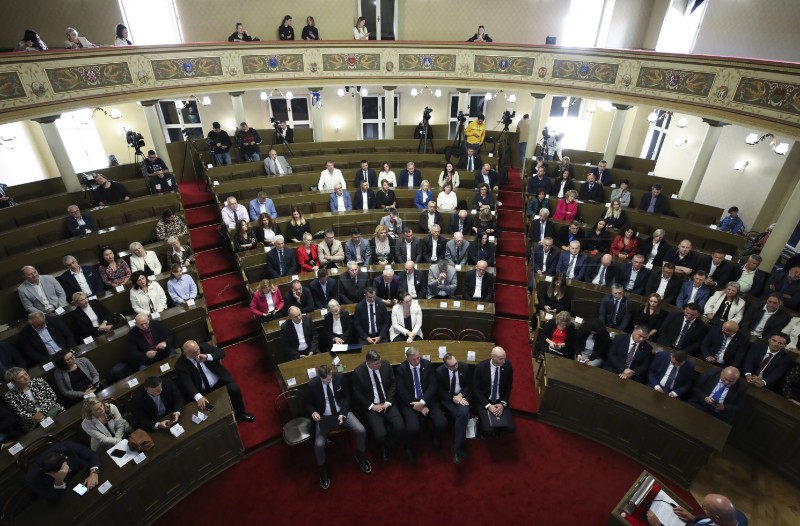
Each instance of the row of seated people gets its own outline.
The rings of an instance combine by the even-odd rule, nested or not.
[[[683,343],[697,338],[686,325],[691,325],[700,313],[696,304],[689,304],[683,311],[670,313],[655,339],[649,325],[635,325],[630,333],[606,327],[601,319],[586,320],[576,331],[572,316],[565,309],[552,317],[543,327],[537,343],[538,353],[551,353],[610,371],[622,378],[644,383],[668,396],[685,400],[730,424],[743,404],[747,386],[754,388],[768,388],[781,394],[794,403],[800,404],[800,368],[785,349],[790,337],[779,331],[771,333],[768,339],[751,343],[741,337],[736,322],[730,321],[712,328],[698,343],[697,359],[716,365],[700,375],[695,375],[690,352]],[[738,383],[741,374],[745,379]],[[652,346],[647,340],[656,342]]]
[[[67,230],[72,237],[82,237],[98,231],[99,229],[97,223],[90,213],[82,212],[77,205],[70,205],[67,209],[69,215],[65,219],[65,223]],[[161,213],[161,218],[156,225],[155,235],[156,239],[163,241],[172,236],[185,236],[188,232],[186,225],[179,215],[170,209],[166,209]]]

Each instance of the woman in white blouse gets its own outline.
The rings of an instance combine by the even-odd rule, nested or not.
[[[453,185],[449,182],[444,185],[444,189],[437,195],[437,206],[439,211],[451,211],[457,209],[457,196],[453,189]]]
[[[133,432],[132,426],[123,418],[115,405],[107,403],[97,398],[87,398],[83,404],[83,420],[80,427],[91,437],[90,448],[96,452],[106,451],[124,439],[125,435]]]
[[[128,246],[131,252],[130,261],[130,267],[133,272],[140,271],[144,272],[146,276],[157,275],[162,272],[162,266],[158,257],[154,251],[146,251],[140,242],[133,242]]]
[[[460,184],[460,180],[458,172],[456,171],[452,162],[447,162],[444,169],[440,174],[438,181],[439,187],[443,190],[446,183],[449,182],[451,183],[454,189],[458,188]]]
[[[704,316],[709,320],[713,320],[712,325],[717,321],[719,325],[724,321],[735,321],[739,324],[743,317],[746,306],[745,302],[740,296],[740,285],[737,281],[732,281],[727,284],[725,289],[718,291],[707,301],[704,311]],[[727,308],[728,312],[727,318],[720,318]],[[716,316],[719,311],[720,316]]]
[[[167,300],[163,288],[155,281],[149,282],[147,276],[141,271],[137,271],[132,274],[132,281],[134,284],[130,292],[130,300],[133,310],[138,314],[150,314],[156,312],[163,312],[167,307]]]
[[[390,339],[394,342],[400,342],[404,341],[410,343],[416,340],[423,339],[422,332],[422,311],[420,306],[412,300],[411,295],[405,293],[402,303],[396,304],[392,309],[390,333]]]
[[[382,169],[378,175],[378,185],[381,186],[381,181],[386,180],[391,188],[395,188],[397,184],[396,179],[395,173],[392,171],[390,163],[384,162],[382,165]]]
[[[369,33],[366,27],[366,21],[364,17],[359,17],[356,25],[353,30],[355,40],[369,40]]]

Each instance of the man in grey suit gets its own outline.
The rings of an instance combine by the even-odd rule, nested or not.
[[[454,265],[463,265],[467,264],[470,243],[463,239],[463,235],[460,231],[453,234],[453,239],[447,242],[446,246],[445,259]]]
[[[269,153],[267,158],[264,161],[265,172],[269,175],[286,175],[292,173],[292,167],[287,162],[284,156],[278,156],[276,150],[272,149]]]
[[[428,290],[427,299],[438,298],[446,299],[454,297],[457,286],[457,276],[455,268],[449,264],[447,260],[440,260],[436,265],[431,266],[428,275]]]
[[[414,237],[413,231],[410,227],[406,227],[403,231],[403,237],[399,238],[396,244],[395,251],[395,262],[402,263],[411,260],[417,263],[422,262],[422,249],[419,240]]]
[[[21,269],[25,280],[18,288],[18,293],[23,306],[28,312],[37,312],[38,311],[48,313],[65,306],[68,305],[67,295],[62,287],[54,277],[47,275],[40,276],[36,268],[29,266],[26,266]]]
[[[344,246],[345,258],[346,261],[356,261],[359,266],[367,266],[372,264],[372,257],[369,242],[361,237],[361,230],[357,227],[353,227],[351,230],[351,240],[347,241]]]

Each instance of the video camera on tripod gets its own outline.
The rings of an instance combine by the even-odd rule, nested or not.
[[[507,110],[503,112],[500,122],[504,125],[504,130],[507,131],[509,126],[512,122],[512,119],[515,117],[516,113],[515,111],[509,111]]]
[[[426,124],[430,121],[432,109],[428,107],[425,107],[423,111],[422,120]]]
[[[461,123],[459,124],[463,124],[466,122],[467,118],[463,111],[459,111],[456,118],[457,118],[457,122]]]
[[[146,145],[143,136],[139,133],[131,130],[126,132],[126,139],[128,146],[134,148],[135,155],[140,156],[144,156],[141,148]]]

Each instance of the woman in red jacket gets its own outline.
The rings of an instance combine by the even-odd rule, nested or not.
[[[625,257],[630,260],[637,253],[638,243],[638,239],[632,226],[628,226],[622,234],[615,237],[612,242],[610,249],[611,253],[616,257]]]
[[[250,307],[250,310],[258,323],[261,323],[285,316],[284,309],[284,302],[283,297],[278,287],[269,280],[263,280],[259,286],[254,292]]]
[[[313,236],[307,232],[303,234],[303,244],[297,248],[296,253],[298,264],[302,272],[314,272],[319,270],[319,262],[317,245],[313,243]]]
[[[576,217],[578,210],[578,203],[576,202],[577,192],[574,190],[570,190],[565,194],[565,198],[559,201],[556,207],[556,211],[553,218],[555,220],[571,222]]]

